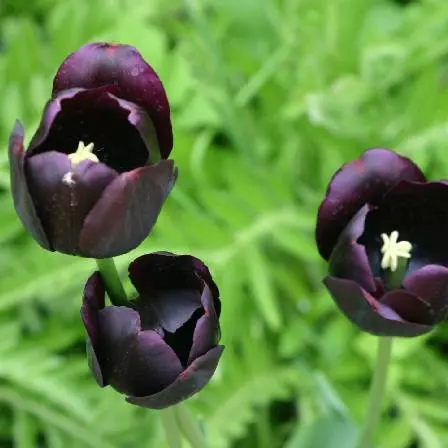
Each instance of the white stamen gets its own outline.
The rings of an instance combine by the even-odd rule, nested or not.
[[[385,270],[389,268],[393,272],[397,271],[398,263],[398,258],[400,257],[409,259],[411,256],[412,244],[407,241],[398,241],[398,237],[399,235],[398,231],[393,231],[389,236],[384,233],[380,235],[383,241],[383,245],[381,249],[381,253],[383,254],[381,261],[381,268]]]
[[[83,141],[80,141],[77,150],[73,153],[69,154],[68,157],[72,164],[76,165],[80,163],[85,160],[89,160],[93,162],[98,163],[99,161],[98,157],[92,152],[94,148],[94,143],[89,143],[86,147]]]

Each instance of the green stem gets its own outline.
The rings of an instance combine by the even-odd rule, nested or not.
[[[370,389],[367,411],[357,448],[370,448],[377,427],[380,420],[383,397],[386,387],[387,374],[392,352],[392,343],[393,339],[390,337],[379,337],[377,358]]]
[[[171,408],[167,408],[167,409],[160,411],[163,425],[165,433],[169,448],[181,448],[182,444],[181,435],[178,426],[176,422],[175,410]]]
[[[192,448],[207,448],[208,446],[204,435],[200,428],[198,427],[197,423],[191,415],[185,405],[179,404],[174,409],[177,420],[179,426],[186,438],[189,442]]]
[[[96,259],[97,266],[105,283],[107,292],[111,301],[113,305],[117,305],[118,306],[127,304],[127,298],[115,265],[113,258],[107,258],[105,259]]]

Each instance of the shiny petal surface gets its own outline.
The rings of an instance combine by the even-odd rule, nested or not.
[[[156,331],[163,330],[173,333],[188,321],[195,311],[201,307],[200,296],[196,291],[175,289],[171,291],[155,291],[150,295],[144,294],[135,302],[135,306],[141,317],[143,329],[151,329]]]
[[[220,308],[219,295],[219,291],[208,269],[200,259],[187,255],[178,255],[166,252],[159,252],[141,256],[132,262],[129,267],[129,275],[133,284],[142,296],[146,295],[151,296],[156,291],[161,291],[177,289],[184,290],[196,290],[201,296],[204,286],[204,282],[208,285],[212,293],[215,307],[219,315]]]
[[[81,89],[74,89],[63,91],[46,105],[39,127],[31,142],[27,153],[27,157],[40,153],[51,151],[56,151],[68,154],[75,151],[80,141],[94,144],[94,154],[104,163],[119,172],[126,172],[159,160],[159,153],[152,123],[148,115],[137,105],[113,96],[114,89],[104,87],[89,90]]]
[[[67,57],[59,69],[55,77],[53,87],[53,96],[63,90],[80,87],[89,89],[110,84],[118,89],[117,96],[137,104],[144,108],[153,121],[157,134],[162,157],[167,158],[172,148],[173,141],[168,100],[163,85],[155,72],[144,60],[138,51],[131,46],[111,44],[100,42],[85,45],[75,52]]]
[[[324,259],[329,258],[341,233],[352,218],[365,204],[376,204],[393,187],[403,180],[424,182],[425,178],[422,172],[412,161],[389,150],[377,148],[366,151],[360,158],[343,166],[332,178],[328,187],[325,198],[319,208],[316,229],[316,239],[319,252]]]
[[[93,258],[103,258],[117,256],[127,252],[138,246],[148,235],[155,223],[165,200],[174,185],[177,173],[173,162],[169,160],[163,160],[156,164],[122,174],[109,184],[96,204],[85,219],[80,241],[80,248],[82,253]]]
[[[378,336],[392,336],[411,337],[423,334],[428,332],[434,327],[431,325],[425,325],[408,322],[403,319],[393,310],[388,306],[382,302],[386,303],[390,301],[396,303],[400,302],[404,303],[406,299],[413,300],[415,297],[403,290],[392,291],[386,294],[383,298],[381,302],[376,299],[352,280],[343,279],[331,277],[325,277],[324,284],[328,289],[332,297],[342,312],[346,315],[348,319],[362,330]],[[398,299],[388,296],[401,296]]]
[[[130,396],[126,398],[128,402],[138,406],[155,409],[163,409],[178,403],[190,397],[198,392],[205,387],[210,380],[215,371],[224,348],[223,346],[217,346],[202,356],[198,358],[184,371],[179,375],[173,383],[158,393],[146,396]]]
[[[46,233],[52,242],[52,248],[60,252],[77,255],[90,255],[80,250],[79,243],[81,231],[86,217],[97,202],[106,188],[118,175],[115,171],[103,164],[90,161],[84,161],[74,166],[65,154],[53,151],[35,155],[27,159],[25,168],[30,189],[36,209]]]
[[[416,271],[405,279],[404,284],[405,289],[418,297],[428,305],[436,321],[446,320],[448,312],[448,268],[436,265],[428,265]]]
[[[160,335],[153,331],[140,331],[140,322],[137,312],[127,307],[110,306],[100,311],[99,316],[99,322],[101,330],[101,362],[103,374],[111,385],[118,391],[125,394],[141,396],[158,392],[171,384],[182,371],[182,366],[178,358],[171,348],[164,342]]]
[[[108,385],[104,380],[97,354],[99,348],[100,332],[98,321],[98,311],[105,307],[105,288],[104,283],[99,272],[95,272],[88,280],[84,290],[83,301],[81,309],[81,317],[88,336],[86,347],[88,362],[91,371],[98,384],[102,387]]]
[[[9,141],[9,153],[11,184],[11,188],[15,209],[24,226],[30,233],[35,240],[43,247],[50,250],[53,250],[51,243],[45,233],[41,222],[38,216],[28,188],[28,183],[26,179],[24,167],[24,148],[23,144],[24,134],[22,125],[17,120]]]
[[[202,305],[205,311],[204,315],[197,321],[193,336],[193,341],[188,360],[188,364],[190,364],[197,358],[203,355],[216,346],[220,338],[220,330],[218,317],[214,308],[213,297],[210,288],[206,285],[203,291],[201,298]]]
[[[405,321],[417,324],[431,326],[435,324],[434,316],[428,304],[408,291],[400,289],[401,290],[394,290],[387,293],[381,298],[381,304],[386,305],[399,315],[401,319],[405,320]]]
[[[359,237],[363,234],[365,218],[368,212],[369,208],[366,204],[355,216],[343,231],[334,250],[331,255],[329,262],[329,274],[334,277],[350,279],[361,285],[361,287],[373,294],[378,288],[377,282],[374,277],[370,266],[365,247],[358,242]]]

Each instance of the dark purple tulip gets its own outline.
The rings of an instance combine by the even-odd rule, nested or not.
[[[429,332],[439,321],[446,320],[448,308],[448,239],[446,231],[448,224],[448,182],[427,182],[424,175],[412,161],[386,149],[372,149],[367,151],[358,159],[343,166],[332,178],[318,213],[316,231],[317,246],[323,258],[329,261],[329,275],[324,282],[336,303],[349,319],[363,330],[376,335],[393,336],[414,336]]]
[[[172,160],[166,160],[172,148],[172,137],[169,106],[163,86],[155,73],[134,48],[124,45],[113,45],[105,43],[95,43],[86,45],[68,57],[61,66],[54,80],[53,97],[45,107],[40,125],[26,152],[23,144],[24,134],[21,124],[17,122],[10,139],[9,149],[12,192],[16,210],[24,225],[31,234],[44,248],[70,254],[96,258],[112,257],[125,253],[139,245],[153,227],[165,200],[174,185],[177,173]]]
[[[169,253],[154,253],[139,257],[129,265],[129,276],[138,293],[138,297],[128,302],[127,306],[105,306],[105,287],[99,272],[94,273],[86,284],[81,314],[88,336],[89,365],[99,385],[103,387],[109,385],[127,396],[127,401],[138,406],[157,409],[165,408],[186,399],[199,391],[208,383],[216,368],[224,347],[218,344],[220,336],[219,319],[220,309],[219,292],[206,266],[198,259],[187,255],[179,256]]]

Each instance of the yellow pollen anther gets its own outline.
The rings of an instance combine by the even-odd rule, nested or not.
[[[398,241],[398,237],[399,235],[398,231],[394,231],[390,234],[390,238],[386,233],[380,234],[383,241],[383,245],[381,249],[381,253],[383,254],[381,261],[381,269],[389,269],[393,272],[397,271],[399,257],[410,259],[411,255],[412,245],[409,241]]]
[[[80,163],[85,160],[89,160],[93,162],[98,163],[99,161],[98,157],[92,152],[94,148],[94,143],[89,143],[86,147],[83,141],[80,141],[78,147],[76,151],[68,155],[68,157],[72,164],[76,165]]]

